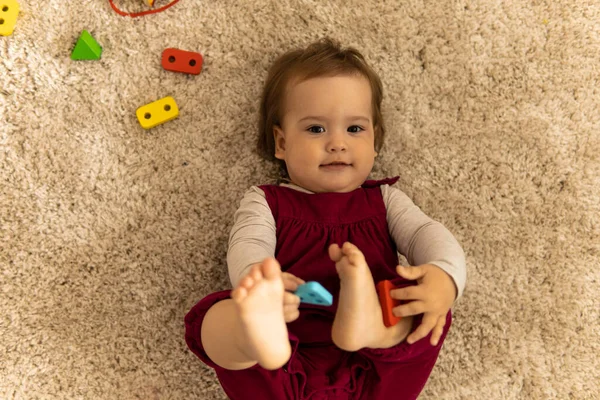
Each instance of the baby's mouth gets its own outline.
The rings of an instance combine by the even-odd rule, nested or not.
[[[342,162],[332,162],[334,163],[325,164],[321,164],[320,167],[339,167],[350,166],[353,164],[349,164]]]

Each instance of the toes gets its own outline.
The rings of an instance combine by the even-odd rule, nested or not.
[[[243,287],[247,289],[249,289],[254,285],[255,281],[250,275],[252,275],[249,273],[239,282],[238,287]]]
[[[244,287],[239,287],[235,289],[230,293],[230,297],[237,303],[239,303],[242,301],[246,298],[248,294],[248,290]]]
[[[281,269],[279,264],[276,259],[272,258],[267,258],[261,265],[261,269],[262,273],[261,274],[265,279],[272,280],[281,279]]]
[[[363,257],[362,253],[353,253],[348,256],[348,257],[350,264],[355,265],[357,265],[365,262],[364,255]]]
[[[345,242],[342,249],[343,253],[347,256],[352,263],[360,262],[364,261],[364,256],[362,252],[354,245],[349,242]]]
[[[263,264],[254,266],[247,276],[248,276],[254,281],[253,283],[255,284],[263,278],[263,273],[261,270],[262,265]]]
[[[342,247],[342,250],[345,255],[349,255],[355,252],[360,252],[360,251],[356,246],[349,242],[345,242]]]
[[[332,261],[337,262],[339,262],[343,255],[341,250],[339,246],[336,244],[332,244],[331,246],[330,244],[328,251],[329,251],[329,255]]]

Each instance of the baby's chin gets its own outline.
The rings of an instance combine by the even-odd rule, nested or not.
[[[361,187],[361,186],[368,177],[368,174],[364,175],[363,171],[354,170],[341,173],[327,173],[323,174],[318,172],[314,174],[295,174],[293,170],[288,170],[291,182],[296,185],[314,193],[345,193],[353,191]]]
[[[308,183],[306,189],[307,189],[315,193],[345,193],[353,191],[359,188],[364,180],[359,183],[357,181],[353,182],[351,181],[345,182],[333,181],[327,180],[328,181],[324,181],[314,182]]]

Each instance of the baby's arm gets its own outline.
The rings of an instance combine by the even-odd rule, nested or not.
[[[416,206],[408,196],[398,189],[385,185],[381,187],[384,200],[387,210],[387,219],[390,233],[396,244],[399,252],[406,257],[410,265],[432,264],[440,268],[450,276],[456,288],[456,299],[462,295],[466,282],[466,263],[463,249],[453,235],[445,226],[429,217]]]
[[[234,370],[250,368],[257,363],[267,369],[277,369],[289,359],[291,350],[285,323],[285,306],[284,302],[286,293],[279,264],[272,257],[275,250],[275,224],[270,210],[260,189],[253,187],[244,196],[234,218],[234,223],[230,236],[228,255],[228,268],[233,288],[231,298],[216,303],[207,311],[202,323],[200,335],[203,348],[210,359],[223,368]]]
[[[229,276],[234,289],[243,277],[255,266],[260,265],[267,257],[274,257],[276,245],[276,227],[274,218],[262,190],[256,187],[251,187],[245,194],[234,216],[234,224],[230,234],[227,260]],[[282,276],[285,291],[283,299],[284,303],[284,318],[286,323],[292,322],[299,317],[299,297],[293,294],[300,284],[306,283],[301,279],[283,271]]]
[[[408,316],[423,314],[423,318],[419,327],[408,336],[407,342],[412,343],[426,336],[433,330],[430,340],[432,345],[436,345],[443,333],[447,314],[454,301],[462,294],[466,280],[466,265],[464,253],[454,236],[440,223],[433,220],[427,216],[403,193],[396,189],[381,186],[386,203],[388,223],[391,235],[394,239],[401,254],[405,255],[412,268],[398,267],[398,273],[406,279],[417,281],[417,285],[394,290],[390,293],[392,297],[398,300],[410,300],[409,303],[394,308],[394,314],[398,316]]]
[[[240,280],[251,270],[252,266],[260,263],[269,257],[274,257],[276,245],[276,228],[274,219],[263,192],[260,188],[252,186],[245,194],[241,201],[240,206],[234,215],[234,223],[230,233],[227,257],[228,272],[232,286],[236,287]]]

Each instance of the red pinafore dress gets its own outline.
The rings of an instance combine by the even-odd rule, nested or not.
[[[225,393],[231,400],[284,400],[288,399],[317,400],[393,400],[416,399],[423,388],[435,363],[451,323],[451,315],[449,311],[443,334],[437,346],[430,345],[430,335],[411,345],[403,342],[389,349],[362,349],[356,352],[347,352],[336,347],[331,341],[331,329],[337,307],[340,284],[334,262],[328,257],[328,247],[335,242],[340,246],[346,241],[353,243],[362,251],[371,270],[375,283],[387,279],[399,287],[416,284],[399,277],[395,271],[398,261],[397,248],[389,233],[385,206],[380,188],[382,184],[394,184],[398,177],[377,181],[367,181],[359,188],[349,193],[304,193],[290,188],[272,185],[261,186],[276,223],[277,242],[275,256],[283,269],[307,281],[318,281],[334,296],[333,306],[327,307],[300,304],[300,318],[288,325],[289,339],[292,346],[292,357],[280,370],[268,371],[257,365],[245,370],[232,371],[221,368],[208,357],[202,346],[200,333],[203,319],[209,308],[217,302],[230,297],[230,290],[213,293],[200,300],[185,317],[186,334],[185,338],[189,348],[206,364],[214,368]],[[421,323],[422,314],[414,318],[413,330]]]

